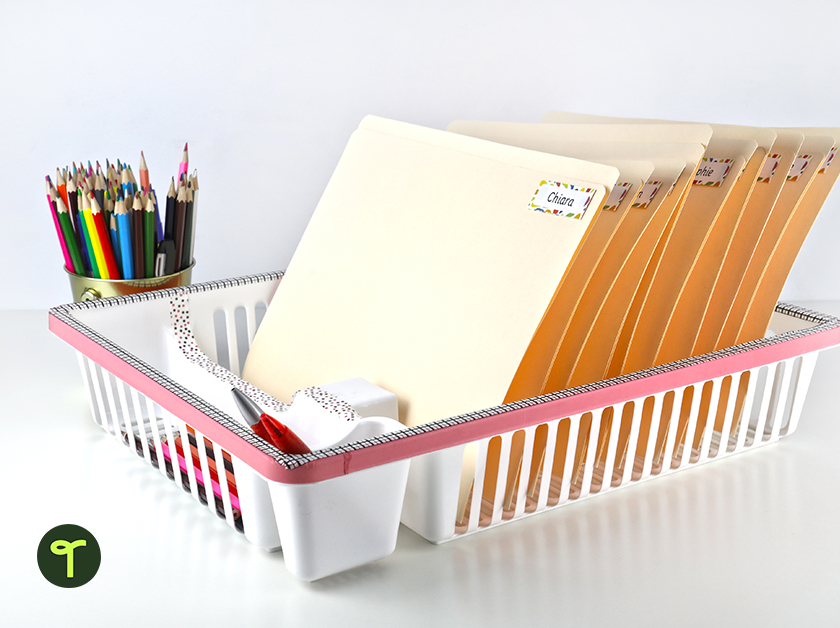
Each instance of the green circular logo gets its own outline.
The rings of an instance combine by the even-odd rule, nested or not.
[[[64,524],[53,528],[43,536],[38,547],[37,558],[40,571],[47,580],[57,586],[67,588],[79,587],[90,581],[96,574],[101,562],[101,555],[99,545],[93,535],[84,528],[71,524]]]

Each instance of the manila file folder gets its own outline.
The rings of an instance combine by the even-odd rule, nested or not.
[[[786,177],[781,191],[768,219],[746,271],[742,288],[731,305],[723,328],[718,339],[718,345],[734,344],[759,338],[764,334],[774,307],[801,247],[838,177],[837,164],[832,165],[834,152],[840,133],[840,129],[820,128],[803,128],[797,130],[804,133],[804,140],[798,155]]]
[[[613,167],[521,149],[408,124],[368,117],[353,134],[319,202],[254,339],[243,373],[245,379],[286,402],[297,389],[360,376],[398,395],[402,423],[412,426],[500,404],[534,333],[619,172]]]

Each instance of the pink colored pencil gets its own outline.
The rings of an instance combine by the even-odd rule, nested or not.
[[[189,161],[188,154],[188,145],[186,142],[185,144],[179,168],[178,179],[180,179],[187,174]]]
[[[150,189],[150,184],[149,173],[148,169],[143,152],[141,150],[141,157],[139,169],[140,175],[140,182],[141,188],[144,192],[148,193]]]

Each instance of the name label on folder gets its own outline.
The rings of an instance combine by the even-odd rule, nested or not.
[[[733,159],[724,159],[708,158],[704,157],[698,167],[694,179],[693,184],[713,187],[719,187],[724,181],[732,166]]]
[[[787,178],[788,181],[797,181],[808,167],[813,156],[809,154],[801,154],[796,157],[793,163]]]
[[[830,150],[823,163],[818,173],[820,174],[824,173],[826,169],[830,166],[833,160],[838,149],[838,147],[836,146]]]
[[[769,182],[775,174],[781,159],[781,154],[771,154],[766,157],[761,170],[757,179],[757,182]]]
[[[637,197],[632,205],[635,208],[646,209],[649,205],[661,187],[661,181],[647,181],[640,190]]]
[[[606,201],[602,209],[609,211],[616,211],[618,207],[624,199],[632,184],[631,182],[618,182],[613,188]]]
[[[590,188],[585,188],[566,183],[542,180],[529,203],[529,208],[538,211],[575,219],[582,219],[597,190]]]

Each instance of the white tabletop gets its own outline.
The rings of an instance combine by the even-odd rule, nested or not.
[[[48,333],[46,312],[0,311],[0,402],[4,432],[0,470],[8,499],[1,522],[0,621],[4,626],[195,626],[201,624],[247,626],[519,626],[523,625],[640,626],[840,626],[840,456],[838,424],[840,349],[821,354],[797,432],[773,445],[434,547],[403,526],[395,553],[384,560],[310,584],[288,574],[281,553],[268,554],[254,546],[127,449],[119,446],[91,420],[74,351]],[[67,522],[83,526],[95,535],[103,552],[100,570],[90,583],[75,589],[58,588],[42,577],[36,562],[37,545],[48,529]],[[805,303],[818,311],[840,314],[840,303]]]

